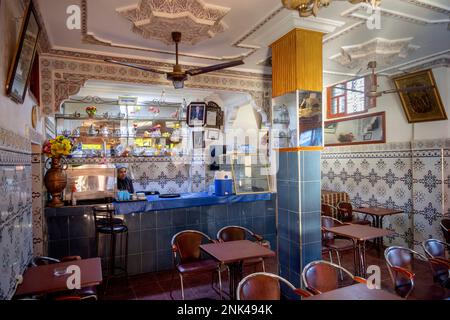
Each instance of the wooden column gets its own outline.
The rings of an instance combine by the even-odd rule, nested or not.
[[[299,29],[294,29],[271,45],[272,53],[272,75],[273,97],[277,97],[297,90],[318,91],[322,92],[323,86],[323,62],[322,45],[323,33]]]

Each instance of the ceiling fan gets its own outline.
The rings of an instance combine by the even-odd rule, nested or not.
[[[134,64],[128,63],[123,62],[112,59],[105,59],[104,61],[115,64],[129,67],[141,70],[165,75],[169,81],[172,81],[175,89],[180,89],[184,88],[184,83],[188,78],[189,76],[193,76],[216,71],[224,69],[233,67],[244,64],[244,60],[236,60],[216,65],[209,66],[192,69],[184,71],[179,63],[179,43],[181,42],[181,38],[182,34],[179,32],[172,32],[172,38],[176,46],[176,63],[173,68],[173,72],[167,72],[160,70]]]
[[[350,91],[359,93],[363,93],[369,98],[375,99],[381,97],[382,95],[396,93],[405,92],[424,91],[436,88],[433,86],[415,86],[406,88],[385,90],[383,91],[378,91],[379,86],[378,83],[378,76],[388,76],[376,73],[377,63],[376,61],[370,61],[368,64],[368,69],[372,70],[368,77],[369,81],[369,90],[366,92],[361,91],[348,88],[339,88],[346,91]]]

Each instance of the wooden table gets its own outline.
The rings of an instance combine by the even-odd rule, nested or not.
[[[382,229],[383,227],[383,221],[384,217],[403,213],[405,212],[402,210],[398,210],[379,207],[362,207],[364,208],[359,208],[352,210],[355,212],[370,215],[373,219],[374,223],[374,227]],[[377,245],[378,250],[378,254],[380,255],[383,245],[383,238],[378,238],[374,240]]]
[[[81,260],[45,265],[35,267],[31,267],[26,270],[23,276],[23,283],[19,285],[16,292],[16,296],[42,295],[51,293],[67,291],[68,290],[66,282],[70,275],[58,276],[53,275],[56,268],[60,269],[69,267],[70,266],[76,266],[80,267],[81,273],[81,288],[86,287],[99,285],[102,281],[102,277],[101,258],[93,258],[91,259]]]
[[[392,231],[373,227],[364,225],[350,224],[341,226],[329,228],[324,228],[327,232],[331,232],[337,235],[353,239],[355,249],[354,252],[355,256],[355,260],[357,263],[357,275],[365,278],[367,269],[366,262],[366,257],[365,242],[369,240],[375,239],[381,237],[392,235],[393,233]]]
[[[235,299],[236,289],[242,277],[242,271],[243,261],[250,259],[274,257],[277,253],[259,244],[246,240],[241,241],[234,241],[217,243],[201,245],[200,248],[219,262],[228,265],[230,270],[230,277],[229,281],[230,287],[230,295],[231,299]]]
[[[306,301],[313,300],[406,300],[398,296],[387,291],[374,289],[374,290],[369,289],[366,285],[362,284],[356,284],[351,286],[341,288],[321,294],[306,298],[301,299]]]

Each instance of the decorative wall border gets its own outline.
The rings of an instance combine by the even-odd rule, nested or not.
[[[168,162],[179,163],[190,163],[191,159],[190,157],[118,157],[116,158],[105,158],[107,159],[99,158],[87,158],[89,159],[83,158],[84,159],[76,158],[71,158],[67,159],[67,163],[76,165],[95,164],[125,164],[148,163]]]
[[[49,115],[58,111],[62,102],[78,92],[87,80],[103,80],[142,84],[165,85],[172,85],[163,75],[154,74],[125,67],[117,66],[98,61],[67,58],[49,55],[42,55],[40,58],[41,80],[41,102],[44,114]],[[267,115],[270,121],[271,98],[272,82],[263,75],[250,74],[242,73],[238,75],[229,73],[212,73],[193,77],[186,83],[186,88],[230,91],[248,93],[253,99],[258,108],[261,108]]]

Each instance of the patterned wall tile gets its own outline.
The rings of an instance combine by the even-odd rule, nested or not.
[[[31,141],[3,129],[0,129],[0,241],[0,300],[11,298],[14,293],[17,275],[22,274],[32,255],[32,246],[33,242],[32,235],[32,200],[31,185],[32,181],[31,168]]]
[[[384,227],[394,231],[395,235],[387,239],[387,244],[398,245],[413,247],[421,251],[418,247],[423,240],[430,238],[443,238],[439,229],[439,223],[445,213],[450,214],[449,209],[450,172],[448,168],[450,153],[450,139],[445,140],[433,140],[415,141],[411,143],[393,143],[382,145],[375,145],[327,148],[322,156],[322,189],[348,192],[354,206],[380,206],[403,210],[404,214],[386,217],[384,223]]]

